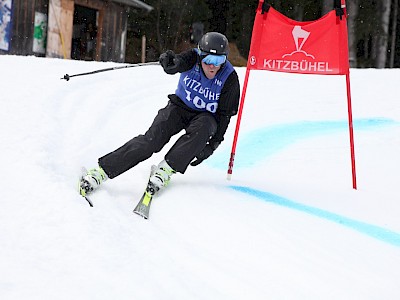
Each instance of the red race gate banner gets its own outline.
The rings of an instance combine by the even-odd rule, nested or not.
[[[267,12],[262,10],[262,3],[258,8],[254,24],[248,66],[251,69],[266,70],[295,73],[312,74],[342,75],[347,74],[349,67],[348,53],[347,30],[345,17],[341,20],[336,15],[335,9],[316,21],[305,22],[301,22],[293,20],[283,15],[270,6]]]
[[[258,6],[254,23],[250,48],[242,93],[228,170],[227,180],[231,179],[238,135],[250,70],[265,70],[292,73],[331,75],[346,75],[348,114],[351,156],[353,188],[357,189],[356,180],[354,145],[349,69],[348,46],[348,38],[346,18],[345,0],[334,0],[334,9],[318,20],[306,22],[301,22],[290,19],[272,8],[266,1],[261,0]]]

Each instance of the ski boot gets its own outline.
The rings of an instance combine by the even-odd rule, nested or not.
[[[176,173],[168,164],[165,160],[161,161],[158,166],[152,166],[152,173],[149,180],[148,189],[151,190],[151,191],[153,195],[157,192],[162,188],[167,186],[169,183],[172,175]]]
[[[140,200],[135,208],[133,212],[139,215],[145,219],[149,219],[149,212],[151,203],[154,195],[162,188],[168,185],[170,181],[170,177],[176,172],[163,160],[158,166],[152,165],[151,170],[150,177],[148,181],[147,186]]]
[[[83,168],[83,173],[80,179],[79,186],[79,190],[80,194],[84,197],[91,193],[99,187],[101,183],[108,179],[107,175],[101,167],[97,167],[99,168],[94,168],[87,171],[87,170]]]

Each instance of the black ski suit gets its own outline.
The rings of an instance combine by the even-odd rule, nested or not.
[[[230,118],[237,113],[240,94],[240,87],[237,74],[234,70],[226,80],[221,92],[216,113],[195,110],[189,107],[175,94],[168,95],[169,101],[167,105],[159,111],[148,131],[143,135],[138,135],[116,150],[98,159],[99,164],[110,178],[114,178],[160,151],[169,142],[170,138],[184,129],[186,132],[175,143],[165,156],[166,162],[177,172],[184,173],[192,160],[196,157],[200,157],[207,151],[205,159],[212,153],[224,139],[224,135],[230,122]],[[201,64],[199,57],[194,50],[189,50],[175,56],[179,63],[177,69],[169,74],[180,73],[190,70],[196,64]]]

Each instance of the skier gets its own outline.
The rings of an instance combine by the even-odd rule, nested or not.
[[[143,135],[138,135],[114,151],[98,159],[98,167],[91,169],[81,177],[80,192],[83,197],[94,191],[105,180],[114,178],[160,151],[172,136],[185,129],[185,133],[179,138],[153,172],[149,180],[156,192],[168,184],[172,175],[177,172],[184,174],[189,164],[196,166],[213,154],[223,140],[231,117],[237,113],[240,93],[240,87],[237,74],[232,65],[227,59],[229,48],[227,38],[222,34],[215,32],[208,32],[199,40],[198,47],[176,54],[170,50],[160,55],[159,62],[167,74],[181,73],[175,93],[168,95],[169,100],[167,105],[159,111],[148,131]]]

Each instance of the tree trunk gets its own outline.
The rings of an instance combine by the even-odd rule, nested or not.
[[[304,20],[304,6],[302,5],[297,5],[299,6],[295,6],[294,13],[295,11],[295,20],[302,21]]]
[[[173,45],[173,49],[177,49],[179,38],[180,37],[184,36],[184,33],[182,27],[182,22],[185,12],[186,14],[188,4],[188,0],[184,0],[182,4],[180,0],[179,2],[179,6],[180,8],[178,16],[178,20],[175,20],[176,24],[176,32],[174,41]]]
[[[323,0],[322,7],[322,15],[324,15],[331,11],[333,8],[333,2],[335,1],[331,0]]]
[[[391,48],[390,57],[390,62],[389,67],[392,68],[394,67],[394,62],[396,47],[395,49],[396,44],[397,28],[397,22],[398,12],[399,0],[394,0],[393,3],[393,9],[392,28]]]
[[[377,43],[376,47],[377,52],[376,59],[376,68],[385,68],[388,54],[388,41],[389,35],[388,35],[390,16],[391,0],[381,0],[378,7],[380,8],[381,20],[381,24],[382,28],[376,37],[376,41]]]
[[[359,0],[349,0],[345,2],[347,2],[348,24],[348,35],[349,53],[349,57],[350,67],[352,68],[356,68],[357,66],[357,56],[356,58],[357,50],[356,29],[356,22],[358,13],[359,5]]]
[[[157,0],[156,10],[157,14],[156,29],[156,34],[158,42],[159,49],[158,49],[160,53],[164,49],[164,45],[160,30],[161,26],[160,21],[161,23],[161,0],[159,0],[158,2]]]

